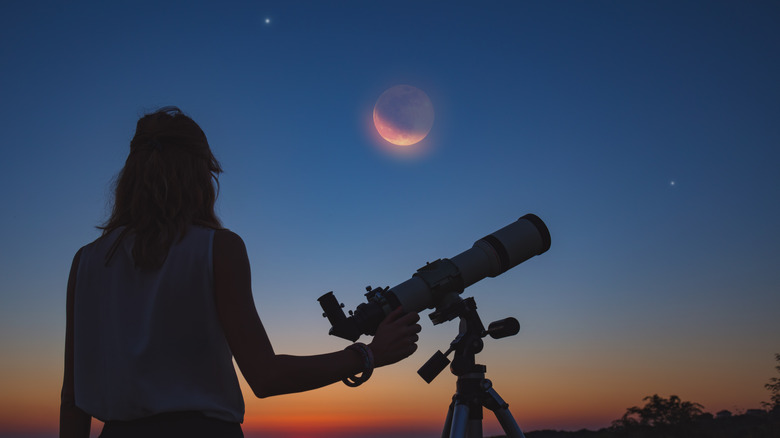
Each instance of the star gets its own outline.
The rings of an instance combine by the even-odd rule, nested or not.
[[[676,181],[672,180],[673,181],[670,181],[669,185],[671,186],[669,187],[674,187],[676,185]]]
[[[268,17],[267,16],[264,20],[264,22],[266,25],[270,25],[271,21],[272,20]]]

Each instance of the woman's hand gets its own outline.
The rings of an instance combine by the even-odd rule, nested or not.
[[[418,313],[412,312],[404,314],[403,309],[399,307],[390,313],[382,322],[378,327],[375,336],[369,346],[373,353],[374,357],[375,367],[379,367],[395,363],[409,356],[416,351],[417,347],[416,343],[419,338],[417,334],[421,331],[421,326],[417,323],[420,319]]]

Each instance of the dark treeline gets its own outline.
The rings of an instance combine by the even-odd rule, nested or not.
[[[655,395],[645,398],[647,404],[643,407],[630,407],[624,416],[609,427],[594,431],[585,429],[578,431],[543,430],[526,433],[526,438],[776,438],[780,437],[780,407],[774,407],[770,410],[752,409],[743,414],[735,415],[723,410],[715,415],[701,411],[701,405],[694,403],[681,401],[676,395],[666,399]]]
[[[762,411],[716,418],[711,414],[704,414],[690,422],[674,425],[641,426],[637,425],[625,428],[613,426],[595,431],[590,430],[568,431],[545,430],[529,432],[525,434],[527,438],[776,438],[780,437],[780,410]]]
[[[728,411],[719,411],[715,415],[703,411],[703,406],[697,403],[685,401],[674,395],[667,399],[656,395],[644,397],[645,405],[641,407],[636,406],[629,408],[621,418],[612,422],[612,426],[595,431],[585,429],[574,432],[550,430],[533,431],[526,434],[526,438],[780,438],[780,377],[772,377],[764,386],[771,394],[771,401],[762,403],[764,409],[750,409],[738,415],[734,415]],[[777,364],[775,368],[780,374],[780,353],[776,353],[775,358]]]

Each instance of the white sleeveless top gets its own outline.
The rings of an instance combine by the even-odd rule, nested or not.
[[[243,422],[244,402],[229,348],[216,312],[212,263],[212,245],[214,230],[201,227],[190,227],[184,239],[172,245],[164,265],[158,270],[142,270],[135,268],[132,255],[133,235],[128,232],[106,267],[105,256],[123,229],[118,229],[82,248],[76,281],[74,309],[74,381],[76,406],[102,421],[135,419],[166,412],[199,411],[208,416],[231,422]]]

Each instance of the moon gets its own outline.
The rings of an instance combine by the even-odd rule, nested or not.
[[[408,146],[418,143],[426,137],[432,128],[434,117],[433,106],[428,96],[421,89],[408,85],[397,85],[383,92],[378,99],[374,107],[373,114],[374,125],[382,138],[395,145]]]

